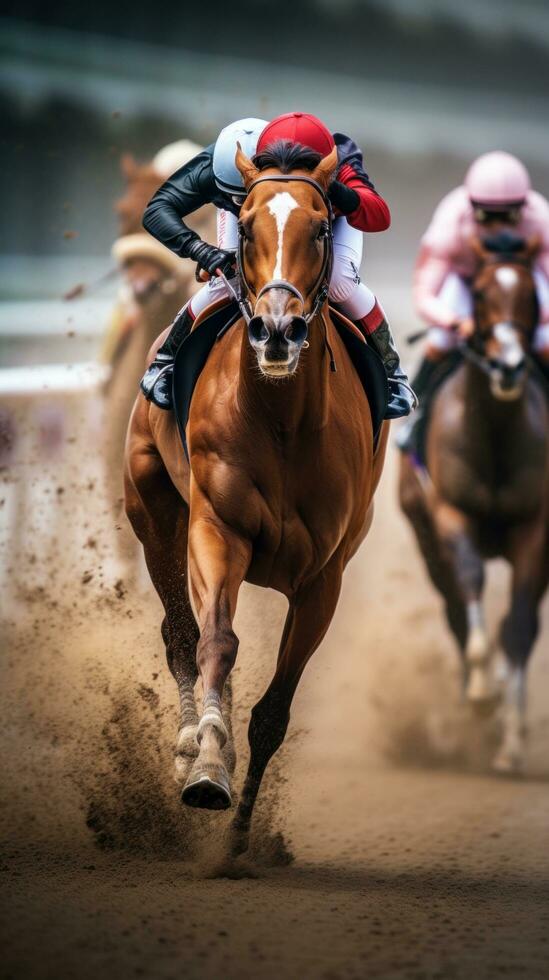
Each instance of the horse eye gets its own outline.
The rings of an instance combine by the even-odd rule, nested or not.
[[[323,223],[320,227],[317,234],[317,239],[320,240],[324,239],[327,235],[328,231],[328,227],[327,224]]]

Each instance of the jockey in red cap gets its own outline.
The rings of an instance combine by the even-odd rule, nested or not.
[[[235,161],[237,140],[248,155],[258,158],[274,141],[287,140],[311,148],[323,158],[337,145],[339,165],[338,173],[328,192],[334,211],[334,259],[329,295],[332,302],[339,305],[344,313],[356,322],[381,356],[387,373],[389,388],[388,419],[407,415],[415,405],[415,399],[402,368],[384,313],[370,289],[360,281],[359,271],[362,255],[362,232],[384,231],[391,224],[388,206],[376,191],[363,167],[362,153],[352,140],[339,133],[333,135],[319,119],[307,113],[289,113],[266,124],[264,120],[252,119],[239,120],[225,127],[215,142],[169,178],[156,193],[146,209],[143,222],[149,232],[178,255],[191,258],[213,276],[207,285],[194,295],[175,320],[171,331],[142,380],[141,387],[146,397],[165,409],[171,408],[172,373],[175,354],[199,313],[211,303],[229,295],[224,280],[214,274],[219,267],[229,277],[235,274],[234,257],[238,241],[238,217],[245,192]],[[218,209],[218,247],[204,243],[182,220],[205,203],[214,203]]]
[[[415,398],[400,364],[399,357],[384,312],[372,292],[360,279],[359,272],[362,256],[362,232],[386,231],[390,223],[390,213],[387,204],[377,192],[363,167],[362,152],[351,139],[339,133],[332,134],[320,119],[308,113],[293,112],[279,116],[266,125],[258,140],[256,159],[274,143],[287,140],[311,148],[324,157],[336,146],[339,165],[336,178],[331,184],[328,194],[334,209],[335,218],[333,227],[334,261],[329,296],[360,328],[368,340],[381,356],[389,381],[389,401],[387,418],[395,418],[409,414],[415,404]]]

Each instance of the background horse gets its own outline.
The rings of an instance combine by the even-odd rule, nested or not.
[[[233,824],[233,851],[247,848],[252,810],[266,765],[285,737],[292,699],[305,665],[327,631],[338,601],[343,569],[368,532],[373,512],[372,500],[383,463],[388,428],[384,425],[375,454],[370,406],[344,346],[330,322],[322,288],[329,273],[331,242],[326,191],[336,167],[335,150],[311,173],[301,168],[298,154],[261,174],[239,149],[237,160],[248,194],[241,211],[242,271],[256,308],[246,330],[243,318],[216,343],[194,392],[187,429],[190,465],[186,463],[173,414],[161,411],[138,396],[127,441],[126,508],[134,529],[142,542],[149,571],[165,608],[163,631],[169,666],[178,684],[182,715],[176,754],[185,780],[182,798],[189,805],[214,809],[231,805],[230,773],[222,750],[230,743],[229,718],[221,699],[237,654],[238,640],[232,628],[239,590],[243,580],[282,592],[290,602],[276,667],[270,687],[253,709],[249,730],[250,761],[244,788]],[[199,673],[203,684],[203,712],[199,721],[193,690]],[[337,374],[330,371],[330,346],[337,361]],[[187,576],[197,618],[191,609]]]
[[[527,352],[538,312],[531,266],[537,245],[516,240],[509,252],[490,251],[478,241],[474,243],[480,266],[473,283],[475,332],[463,351],[463,363],[442,386],[434,400],[426,441],[427,480],[421,479],[409,456],[401,456],[400,503],[412,524],[431,579],[444,598],[448,623],[464,656],[467,698],[476,703],[492,700],[494,692],[490,674],[490,648],[482,608],[485,558],[504,557],[512,567],[511,603],[501,627],[500,640],[508,666],[505,688],[503,740],[494,761],[495,769],[506,772],[520,769],[524,753],[525,670],[538,630],[538,605],[548,582],[549,435],[547,394]],[[511,248],[501,238],[493,246]]]
[[[125,566],[123,574],[132,575],[138,545],[123,516],[123,470],[124,448],[129,420],[150,347],[160,332],[169,325],[196,288],[193,266],[173,255],[144,232],[118,239],[112,249],[123,276],[123,285],[118,302],[113,312],[101,359],[111,368],[104,390],[104,445],[106,488],[112,512],[117,522],[123,520],[116,537],[119,555]]]
[[[190,140],[181,140],[163,147],[149,163],[139,164],[130,153],[121,157],[121,171],[126,184],[125,192],[114,206],[118,217],[120,236],[113,245],[112,253],[123,281],[105,340],[101,358],[111,369],[105,392],[105,460],[108,498],[114,515],[122,524],[116,537],[119,555],[125,565],[124,574],[131,574],[137,553],[137,543],[130,529],[126,527],[122,512],[124,447],[128,424],[149,349],[156,338],[171,323],[178,312],[198,288],[194,274],[194,263],[176,256],[142,229],[142,217],[146,205],[161,183],[198,153],[201,148]],[[215,212],[212,206],[202,208],[192,216],[191,225],[203,237],[208,238],[215,234]]]
[[[117,200],[114,207],[118,220],[119,232],[121,236],[142,232],[142,218],[146,207],[153,195],[162,183],[200,152],[202,147],[190,140],[184,139],[166,145],[159,150],[150,162],[138,163],[130,152],[123,154],[120,161],[120,168],[125,184],[124,194]],[[205,238],[215,234],[215,211],[212,206],[206,205],[196,211],[190,218],[186,218],[186,223]]]

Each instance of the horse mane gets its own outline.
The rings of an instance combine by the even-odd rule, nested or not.
[[[505,230],[498,233],[483,240],[482,244],[487,251],[499,256],[514,256],[516,253],[524,251],[526,247],[526,243],[524,238],[513,233],[513,232]]]
[[[320,162],[322,158],[321,154],[310,148],[286,139],[280,139],[272,143],[264,150],[254,156],[253,163],[260,171],[270,168],[277,168],[283,174],[288,174],[297,169],[313,171]]]

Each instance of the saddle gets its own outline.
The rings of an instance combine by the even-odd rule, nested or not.
[[[194,325],[191,332],[182,343],[176,355],[173,374],[173,403],[179,432],[187,460],[189,459],[186,431],[193,394],[199,377],[215,344],[242,316],[237,302],[224,300],[209,307]],[[375,447],[386,411],[388,400],[388,385],[385,371],[380,357],[365,341],[359,330],[342,314],[330,307],[329,311],[332,322],[342,340],[368,399],[371,411]]]

